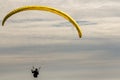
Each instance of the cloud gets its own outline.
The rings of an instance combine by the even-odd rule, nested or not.
[[[37,66],[42,65],[41,74],[40,78],[45,80],[52,79],[50,80],[59,79],[64,80],[68,79],[74,80],[72,79],[81,80],[104,80],[102,79],[111,80],[119,80],[120,68],[119,62],[120,58],[119,51],[120,53],[120,31],[119,27],[120,25],[119,12],[120,12],[119,8],[119,4],[120,0],[104,0],[100,1],[96,0],[55,0],[57,1],[51,0],[38,0],[18,1],[12,0],[14,1],[8,0],[10,1],[1,0],[0,3],[1,7],[0,8],[1,13],[0,14],[1,21],[5,14],[14,8],[26,5],[42,5],[51,6],[59,9],[67,13],[71,16],[78,22],[82,29],[83,33],[83,38],[79,39],[76,31],[72,25],[55,15],[47,13],[35,12],[29,11],[31,12],[25,12],[12,16],[7,22],[4,27],[0,26],[0,75],[2,75],[1,79],[9,80],[13,78],[16,80],[23,77],[27,79],[32,80],[30,76],[29,71],[33,65]],[[55,26],[61,26],[59,27],[53,27]],[[65,27],[69,25],[71,27]],[[13,76],[16,75],[16,77]]]
[[[1,17],[2,19],[2,16],[6,15],[4,14],[11,10],[18,7],[28,5],[44,5],[54,7],[59,9],[65,12],[70,14],[72,16],[77,19],[81,18],[92,17],[90,18],[105,17],[119,17],[120,15],[119,16],[120,11],[118,7],[120,7],[119,5],[119,1],[117,0],[104,0],[100,1],[94,0],[90,1],[86,0],[74,1],[73,0],[69,1],[59,0],[55,1],[51,0],[52,1],[44,0],[40,0],[42,1],[36,0],[37,1],[32,0],[24,1],[23,0],[19,1],[14,1],[14,2],[10,0],[9,2],[8,0],[9,4],[5,1],[1,1],[1,8],[0,10],[2,10]],[[10,7],[8,9],[8,6],[12,6]],[[50,17],[49,15],[48,17]],[[5,4],[7,5],[4,5]],[[60,6],[57,6],[58,5]]]
[[[96,25],[98,23],[87,21],[75,21],[80,25]],[[66,26],[69,27],[67,26],[71,27],[71,26],[70,22],[63,22],[55,24],[52,26],[59,27]]]

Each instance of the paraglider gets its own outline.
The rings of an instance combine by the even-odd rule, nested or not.
[[[39,71],[41,67],[37,68],[34,68],[34,66],[32,70],[31,68],[31,71],[33,75],[34,78],[37,78],[39,74]]]
[[[80,38],[82,37],[82,33],[80,27],[74,19],[64,12],[51,7],[43,6],[23,6],[25,7],[21,7],[13,10],[7,14],[4,18],[2,22],[2,26],[4,26],[5,23],[8,18],[13,15],[19,12],[25,11],[28,10],[37,10],[46,11],[54,13],[63,17],[71,23],[73,24],[73,25],[76,29]]]

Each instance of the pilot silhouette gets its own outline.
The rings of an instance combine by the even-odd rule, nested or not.
[[[32,70],[31,68],[31,72],[33,73],[33,77],[36,78],[38,77],[40,68],[38,69],[39,68],[34,68],[34,66]]]

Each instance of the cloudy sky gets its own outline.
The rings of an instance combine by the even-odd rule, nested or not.
[[[120,0],[0,0],[0,23],[5,15],[12,10],[19,7],[29,5],[41,5],[54,7],[67,13],[77,21],[81,28],[83,33],[83,37],[79,40],[76,30],[71,23],[59,16],[55,14],[47,12],[37,11],[28,11],[19,13],[14,15],[7,20],[4,27],[0,26],[0,80],[18,80],[23,79],[30,80],[34,80],[30,71],[33,66],[37,67],[42,66],[38,80],[43,80],[98,80],[120,80],[120,23]]]

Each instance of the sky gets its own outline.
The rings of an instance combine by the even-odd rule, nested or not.
[[[30,71],[32,68],[32,66],[38,67],[41,66],[40,74],[37,80],[95,80],[120,80],[120,63],[119,65],[120,59],[120,7],[120,0],[6,0],[0,0],[0,23],[2,23],[2,20],[7,13],[16,8],[29,5],[40,5],[53,7],[63,11],[67,13],[76,20],[82,30],[83,35],[82,38],[79,38],[76,30],[73,25],[63,18],[55,14],[47,12],[41,11],[27,11],[16,14],[10,17],[6,22],[4,26],[0,25],[0,80],[18,80],[22,79],[29,80],[34,80]]]

